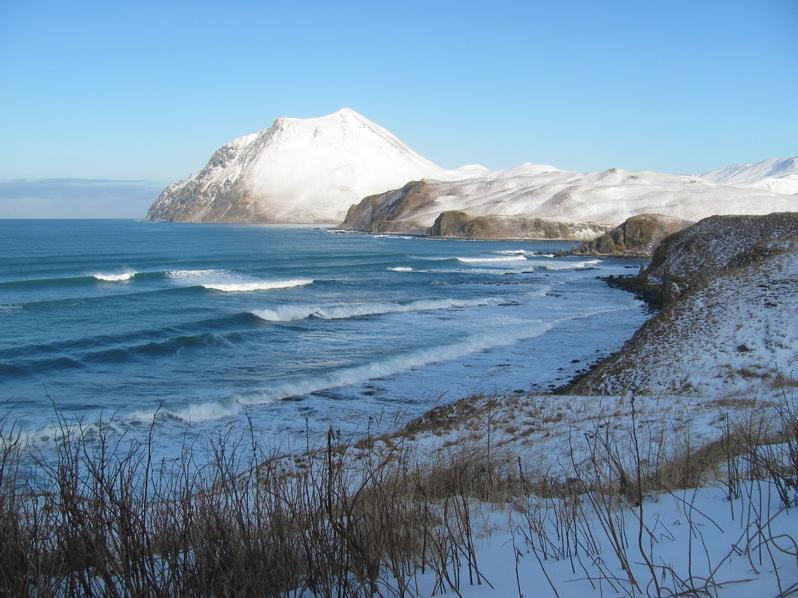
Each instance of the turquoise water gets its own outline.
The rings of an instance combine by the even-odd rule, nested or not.
[[[189,434],[207,434],[251,424],[267,443],[281,449],[319,437],[330,424],[346,433],[362,433],[377,420],[392,422],[417,415],[437,403],[476,393],[507,393],[540,390],[565,381],[588,362],[619,347],[646,318],[645,308],[628,293],[608,288],[597,276],[630,272],[637,264],[626,260],[550,257],[571,244],[559,242],[475,242],[337,234],[322,229],[163,224],[128,221],[0,221],[0,403],[32,442],[47,443],[56,436],[54,407],[89,431],[101,418],[110,420],[112,431],[136,438],[156,419],[159,450],[171,451]]]

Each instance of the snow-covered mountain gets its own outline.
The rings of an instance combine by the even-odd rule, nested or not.
[[[573,223],[592,222],[617,226],[631,216],[648,213],[655,213],[691,221],[718,214],[763,214],[779,211],[798,211],[798,197],[757,188],[715,184],[699,177],[667,174],[648,171],[627,171],[615,168],[600,172],[582,173],[559,170],[550,166],[526,164],[516,168],[462,181],[423,181],[365,199],[350,209],[342,228],[375,232],[418,231],[431,227],[441,212],[460,211],[475,217],[490,215],[517,216],[522,215]]]
[[[429,178],[441,180],[464,179],[489,173],[484,167],[473,165],[451,171],[445,170],[416,153],[385,129],[350,109],[344,108],[335,113],[317,118],[278,118],[270,128],[234,140],[218,149],[201,171],[165,189],[147,213],[149,220],[212,222],[337,223],[342,220],[348,208],[365,196],[403,185],[408,181]]]
[[[702,175],[702,179],[719,184],[730,185],[765,189],[779,193],[790,194],[798,194],[798,156],[782,159],[776,158],[770,159],[755,163],[730,166],[710,171]]]
[[[693,221],[715,214],[763,214],[776,211],[798,211],[798,163],[798,157],[712,171],[701,176],[681,176],[647,171],[633,172],[615,168],[600,172],[584,173],[564,171],[549,165],[526,163],[509,170],[495,171],[474,164],[447,171],[413,151],[390,132],[346,107],[330,115],[308,119],[278,118],[270,128],[233,140],[216,151],[201,171],[165,189],[147,213],[150,220],[211,222],[340,223],[346,217],[343,228],[392,232],[425,232],[442,212],[461,211],[468,217],[528,216],[561,222],[616,226],[634,214],[656,213]]]

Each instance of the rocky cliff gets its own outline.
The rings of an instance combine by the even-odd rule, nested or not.
[[[651,257],[655,248],[665,238],[693,224],[692,222],[659,214],[641,214],[627,219],[620,225],[592,240],[583,243],[571,252],[578,255],[595,255],[639,257]]]
[[[553,239],[576,240],[589,239],[609,229],[608,225],[588,222],[582,223],[570,223],[522,215],[507,216],[497,215],[472,216],[463,211],[448,211],[440,214],[429,231],[430,236],[462,238],[477,240],[518,239]]]

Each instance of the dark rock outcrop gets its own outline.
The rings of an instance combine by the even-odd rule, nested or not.
[[[629,218],[620,225],[591,241],[583,243],[571,252],[575,255],[592,255],[638,257],[651,257],[657,245],[665,238],[690,226],[693,222],[659,214],[641,214]]]
[[[589,238],[609,229],[608,225],[593,223],[570,223],[524,215],[486,215],[473,217],[463,211],[448,211],[440,214],[430,230],[431,236],[463,238],[478,240],[517,239],[563,239],[576,240]]]
[[[410,219],[397,220],[398,213],[418,205],[424,205],[430,201],[430,187],[434,186],[436,182],[422,180],[409,182],[401,188],[383,193],[368,196],[350,207],[343,222],[339,225],[338,229],[375,233],[398,233],[427,234],[429,228]]]

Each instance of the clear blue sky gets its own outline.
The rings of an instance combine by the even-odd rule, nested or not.
[[[566,169],[591,170],[615,167],[697,173],[720,165],[798,154],[798,0],[714,1],[389,2],[39,2],[35,0],[0,0],[0,179],[70,177],[170,182],[200,168],[215,148],[231,138],[269,126],[276,116],[315,116],[348,106],[383,125],[427,157],[447,167],[476,162],[500,169],[525,161],[550,163]]]

